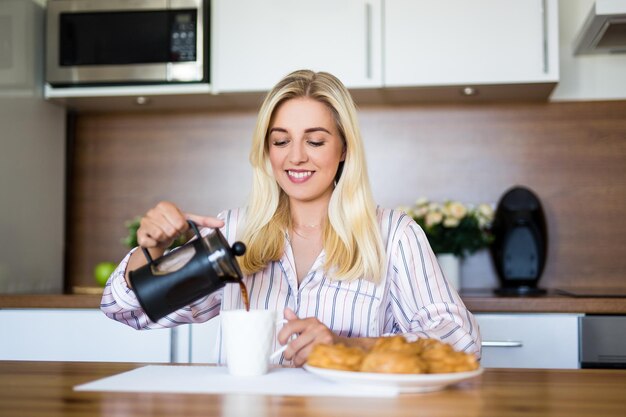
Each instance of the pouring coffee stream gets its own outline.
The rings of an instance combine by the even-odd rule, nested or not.
[[[141,248],[148,262],[147,264],[129,273],[130,282],[141,306],[149,318],[155,322],[165,316],[198,300],[222,288],[227,283],[239,283],[246,310],[250,310],[247,290],[242,280],[243,276],[235,257],[245,254],[246,246],[241,242],[235,242],[231,247],[219,229],[212,229],[204,238],[193,221],[187,220],[197,238],[155,260],[154,261],[146,248]]]

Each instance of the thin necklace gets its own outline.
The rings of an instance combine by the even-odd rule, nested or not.
[[[292,226],[292,229],[294,233],[302,238],[307,240],[312,238],[314,236],[306,236],[298,232],[297,228],[301,228],[301,229],[313,231],[313,230],[321,228],[322,224],[312,225],[314,224],[304,225],[298,224],[294,222]]]
[[[299,224],[294,222],[293,225],[298,227],[301,228],[311,228],[311,229],[315,228],[319,228],[323,225],[319,224]]]

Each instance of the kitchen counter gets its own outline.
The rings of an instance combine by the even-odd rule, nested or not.
[[[0,295],[0,309],[5,308],[18,308],[22,309],[35,308],[99,308],[101,295],[93,294],[17,294],[13,295]]]
[[[626,298],[599,298],[595,297],[577,298],[559,295],[550,295],[538,297],[499,297],[488,291],[473,291],[461,294],[464,301],[469,310],[475,313],[507,312],[522,313],[576,313],[599,314],[626,314]],[[75,294],[73,295],[0,295],[0,309],[5,308],[99,308],[100,294]]]
[[[123,363],[53,362],[20,362],[0,361],[0,415],[30,417],[81,416],[184,416],[188,417],[233,416],[327,416],[361,417],[385,415],[389,417],[415,415],[418,409],[420,415],[437,416],[465,416],[504,417],[526,415],[560,417],[601,416],[605,417],[622,416],[626,407],[626,370],[534,370],[488,369],[481,376],[442,391],[425,394],[406,394],[391,398],[365,398],[281,396],[235,394],[227,395],[156,393],[75,392],[74,386],[137,368],[144,365]]]
[[[498,296],[487,290],[462,292],[461,296],[468,309],[475,313],[496,313],[501,312],[524,313],[574,313],[597,314],[626,314],[626,298],[592,297],[573,297],[561,295],[550,292],[545,296],[508,297]]]

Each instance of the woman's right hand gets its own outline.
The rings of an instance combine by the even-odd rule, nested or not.
[[[137,231],[137,240],[140,246],[147,248],[156,248],[163,251],[169,247],[177,237],[188,230],[189,226],[186,220],[192,220],[199,226],[218,228],[224,225],[222,220],[212,217],[203,216],[182,212],[177,206],[170,202],[162,201],[144,215],[141,220],[139,229]]]
[[[220,228],[224,225],[223,221],[214,217],[202,216],[181,211],[175,204],[165,201],[161,201],[146,213],[140,220],[140,226],[137,231],[137,239],[139,246],[147,248],[154,259],[160,257],[179,235],[186,232],[189,228],[188,220],[192,220],[200,227]],[[128,272],[136,269],[146,264],[145,256],[139,251],[135,251],[129,261],[126,272],[127,283],[128,281]]]

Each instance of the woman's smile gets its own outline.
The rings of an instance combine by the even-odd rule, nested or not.
[[[287,174],[291,182],[296,183],[303,183],[310,179],[311,177],[314,173],[314,171],[292,170],[286,170]]]

